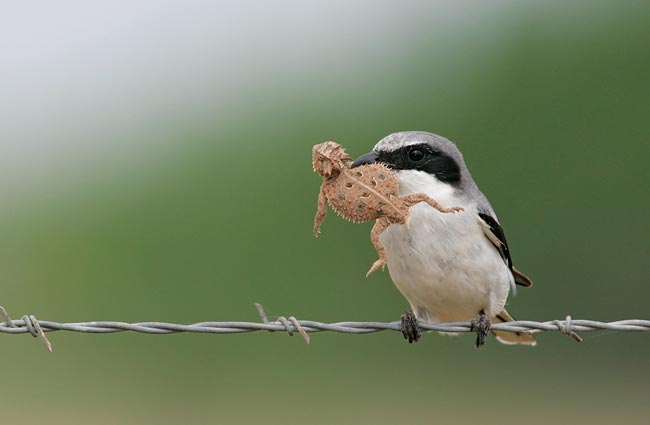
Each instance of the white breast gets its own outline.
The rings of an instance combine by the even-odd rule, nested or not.
[[[491,317],[503,310],[510,287],[515,284],[512,275],[496,249],[486,237],[480,225],[476,205],[461,201],[455,194],[455,189],[450,185],[440,182],[427,173],[411,170],[398,171],[400,183],[400,194],[425,193],[446,207],[461,206],[466,210],[459,213],[441,213],[426,204],[421,203],[412,207],[409,226],[393,224],[379,237],[387,249],[389,273],[397,288],[406,298],[418,319],[431,323],[472,319],[483,309]]]

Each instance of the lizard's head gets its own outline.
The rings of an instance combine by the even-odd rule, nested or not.
[[[349,168],[348,162],[351,158],[345,151],[343,147],[337,143],[330,141],[328,141],[314,146],[312,152],[312,163],[314,171],[318,174],[324,177],[329,177],[340,172],[342,168]]]

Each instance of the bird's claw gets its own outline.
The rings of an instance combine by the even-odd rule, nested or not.
[[[491,326],[491,322],[483,310],[471,321],[471,331],[476,331],[476,340],[475,344],[477,348],[482,347],[485,343],[488,334],[489,334]]]
[[[407,339],[409,343],[417,342],[421,336],[421,331],[416,317],[411,311],[407,311],[401,316],[400,323],[400,328],[403,335],[405,339]]]

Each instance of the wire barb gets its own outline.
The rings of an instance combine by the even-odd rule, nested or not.
[[[34,337],[40,338],[49,352],[52,352],[52,345],[51,343],[45,334],[39,322],[34,315],[24,315],[20,321],[14,322],[10,317],[6,309],[2,306],[0,306],[0,315],[3,317],[4,321],[2,325],[20,331],[20,327],[16,322],[20,323],[21,321],[27,333],[28,332]]]
[[[564,322],[556,320],[554,322],[558,328],[561,333],[567,336],[571,336],[575,340],[578,342],[582,342],[583,338],[573,331],[571,327],[572,323],[571,315],[567,315]]]
[[[2,315],[5,324],[10,327],[16,327],[16,325],[14,324],[5,308],[2,306],[0,306],[0,315]]]
[[[39,337],[43,342],[46,348],[50,352],[52,352],[52,345],[51,343],[45,334],[39,322],[33,314],[28,316],[24,316],[23,319],[27,324],[33,328],[33,332],[30,328],[30,333],[35,337]]]
[[[305,340],[308,345],[310,342],[310,337],[298,320],[294,316],[290,316],[288,320],[283,316],[277,318],[275,324],[279,322],[290,336],[293,336],[294,329],[298,331]],[[270,323],[262,305],[258,303],[254,303],[255,306],[264,324],[268,324]],[[289,323],[290,321],[294,328]],[[270,332],[274,332],[271,329]]]
[[[262,305],[258,303],[255,303],[255,305],[261,318],[263,322],[263,323],[268,324],[269,322],[268,318],[266,314]]]

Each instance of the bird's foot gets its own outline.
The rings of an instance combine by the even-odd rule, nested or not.
[[[478,348],[482,347],[485,343],[486,339],[491,327],[491,323],[484,310],[481,310],[478,316],[471,320],[471,330],[476,332],[477,335],[476,340],[476,347]]]
[[[401,317],[400,324],[400,328],[403,335],[405,339],[407,339],[409,343],[417,342],[421,336],[421,330],[418,323],[417,319],[413,312],[407,310]]]

